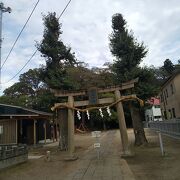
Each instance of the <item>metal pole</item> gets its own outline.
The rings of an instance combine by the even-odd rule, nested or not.
[[[1,56],[2,42],[2,18],[3,12],[7,12],[11,13],[11,8],[9,7],[5,8],[3,3],[1,1],[0,6],[0,90],[1,88],[1,67],[2,69],[1,62]]]
[[[100,147],[97,147],[97,149],[98,161],[100,158]],[[98,136],[96,139],[96,142],[100,144],[100,141]]]
[[[160,145],[161,153],[163,157],[165,153],[164,152],[163,143],[162,139],[161,132],[158,132]]]
[[[0,90],[1,88],[1,56],[2,42],[2,16],[3,12],[2,14],[3,10],[2,12],[3,3],[0,3]]]

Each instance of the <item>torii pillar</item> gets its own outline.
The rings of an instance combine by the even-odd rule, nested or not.
[[[122,151],[122,156],[131,156],[131,152],[129,148],[129,144],[127,131],[125,119],[124,114],[122,103],[123,102],[118,102],[116,106],[117,110],[119,125],[120,132],[122,144],[123,152]],[[115,93],[115,99],[118,100],[121,98],[121,95],[119,90],[116,90]]]
[[[76,160],[77,158],[74,154],[75,149],[74,142],[74,110],[69,108],[68,111],[68,157],[64,159],[69,160]],[[73,96],[68,96],[68,105],[71,107],[75,106],[74,105],[74,100]]]

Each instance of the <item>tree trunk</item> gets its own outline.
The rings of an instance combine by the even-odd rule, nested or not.
[[[104,119],[102,120],[103,124],[103,129],[104,131],[107,130],[106,125]]]
[[[136,107],[134,107],[132,101],[130,104],[130,109],[132,121],[133,126],[134,130],[135,138],[135,145],[138,146],[142,145],[146,145],[148,142],[146,138],[143,126],[141,114],[140,113],[140,109]]]

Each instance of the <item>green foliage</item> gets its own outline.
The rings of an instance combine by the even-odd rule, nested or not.
[[[92,130],[103,129],[105,127],[107,129],[112,128],[116,128],[118,127],[118,123],[117,112],[112,108],[110,110],[111,112],[111,116],[109,116],[106,110],[107,109],[102,109],[103,115],[104,115],[103,118],[100,116],[100,112],[97,110],[90,111],[90,120],[93,127],[92,128],[91,126]]]
[[[167,73],[163,67],[164,66],[156,68],[154,66],[154,71],[156,79],[160,81],[162,85],[162,81],[163,83],[165,79],[166,80],[168,78],[168,74]]]
[[[26,87],[26,84],[22,82],[18,82],[14,84],[10,87],[4,90],[4,94],[7,96],[11,97],[11,98],[15,97],[18,98],[22,95],[26,95],[34,93],[33,92],[32,88],[28,85]]]
[[[172,64],[171,60],[167,59],[164,61],[164,66],[163,67],[168,74],[171,75],[172,75],[172,74],[175,69],[173,63]]]
[[[112,69],[116,76],[118,82],[121,83],[129,80],[133,78],[130,73],[135,71],[134,68],[136,68],[140,63],[147,53],[147,50],[143,43],[138,43],[136,39],[135,39],[131,30],[130,33],[126,27],[126,22],[121,14],[115,14],[112,18],[112,25],[113,31],[111,35],[110,36],[110,48],[112,55],[114,55],[116,59],[115,59],[113,64]]]
[[[113,78],[114,76],[112,72],[111,72],[109,68],[105,67],[101,68],[94,68],[93,67],[92,72],[96,74],[96,79],[93,80],[96,81],[96,86],[100,88],[108,88],[106,87],[113,86],[114,84]]]
[[[0,96],[0,103],[5,104],[12,104],[12,98],[8,98],[10,97],[4,95]]]
[[[115,58],[114,62],[111,67],[113,73],[114,72],[116,84],[121,84],[119,83],[125,82],[138,77],[140,82],[136,85],[135,92],[139,97],[145,100],[150,97],[156,94],[158,90],[157,85],[156,79],[154,74],[154,70],[151,68],[145,67],[141,68],[139,65],[148,52],[146,47],[145,47],[143,43],[138,43],[136,39],[134,37],[132,31],[129,31],[126,27],[126,22],[121,14],[115,14],[112,18],[112,25],[113,31],[111,35],[110,36],[110,49]]]
[[[25,95],[22,95],[17,98],[18,97],[12,97],[5,95],[4,95],[0,97],[0,103],[4,104],[8,104],[24,107],[28,107],[27,104],[28,99],[29,97]]]
[[[40,77],[40,69],[36,69],[38,68],[34,69],[28,69],[30,70],[20,75],[19,80],[20,81],[16,83],[10,87],[4,90],[4,95],[12,97],[17,97],[17,98],[21,96],[22,95],[31,96],[31,97],[36,95],[37,91],[43,86],[43,83]]]
[[[52,112],[51,109],[52,105],[53,107],[55,102],[56,103],[57,102],[57,98],[48,90],[50,89],[43,89],[45,88],[41,89],[42,90],[38,91],[37,96],[33,98],[32,107],[34,109],[40,110],[41,111]]]
[[[72,89],[77,90],[83,89],[87,89],[91,87],[94,87],[105,88],[105,87],[113,85],[112,77],[112,73],[106,68],[94,68],[90,69],[82,65],[80,66],[74,67],[70,67],[66,68],[67,76],[66,81],[68,80],[67,84],[71,84],[72,88]]]
[[[154,74],[154,69],[148,67],[144,67],[142,68],[138,67],[134,76],[138,77],[139,78],[139,82],[135,87],[135,92],[140,99],[146,100],[153,96],[156,96],[158,94],[159,88],[160,87],[158,82]]]
[[[41,68],[36,68],[34,69],[30,69],[26,72],[20,75],[19,77],[19,81],[23,83],[27,86],[31,87],[32,89],[32,91],[39,91],[37,90],[43,86],[42,80],[40,74],[41,76]]]
[[[16,83],[10,87],[4,90],[4,95],[0,97],[0,102],[5,104],[9,104],[26,107],[29,108],[38,109],[36,110],[50,111],[50,107],[52,107],[56,100],[56,99],[52,93],[51,94],[49,90],[47,87],[43,82],[41,79],[41,68],[37,68],[33,69],[30,69],[26,72],[20,75],[19,80],[20,81]]]
[[[89,69],[83,66],[78,66],[76,67],[70,67],[65,70],[67,70],[67,74],[69,83],[73,86],[73,89],[78,90],[83,89],[87,89],[92,86],[96,84],[94,83],[97,81],[93,81],[96,79],[96,74],[94,73]]]
[[[174,64],[170,61],[172,60],[166,59],[164,62],[163,66],[155,68],[156,67],[152,67],[154,68],[154,73],[156,78],[160,85],[168,78],[174,73],[178,71],[180,71],[180,66],[177,62],[177,64]]]
[[[123,33],[125,31],[126,27],[124,26],[126,26],[126,22],[122,15],[123,14],[116,13],[118,14],[114,14],[112,20],[112,28],[114,32],[118,32]]]
[[[73,88],[71,86],[66,79],[66,67],[71,67],[77,64],[74,53],[71,53],[71,48],[64,45],[64,44],[60,38],[60,36],[62,33],[61,28],[61,24],[59,24],[58,19],[56,16],[56,13],[49,13],[48,15],[44,16],[43,15],[44,27],[44,31],[43,40],[38,44],[37,42],[37,47],[46,61],[46,65],[43,69],[42,72],[42,76],[43,80],[49,87],[57,89],[69,89]]]

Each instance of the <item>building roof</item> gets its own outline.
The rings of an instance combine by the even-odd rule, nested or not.
[[[151,97],[150,101],[149,99],[148,102],[149,104],[154,105],[160,105],[160,99],[155,97]]]
[[[162,89],[172,80],[178,75],[180,74],[180,70],[177,71],[168,78],[167,78],[163,84],[161,85],[161,89]]]
[[[23,107],[11,105],[4,104],[0,104],[0,117],[10,117],[8,116],[15,117],[40,117],[38,118],[43,117],[50,117],[53,115],[50,113],[44,112],[31,109],[28,109]]]

